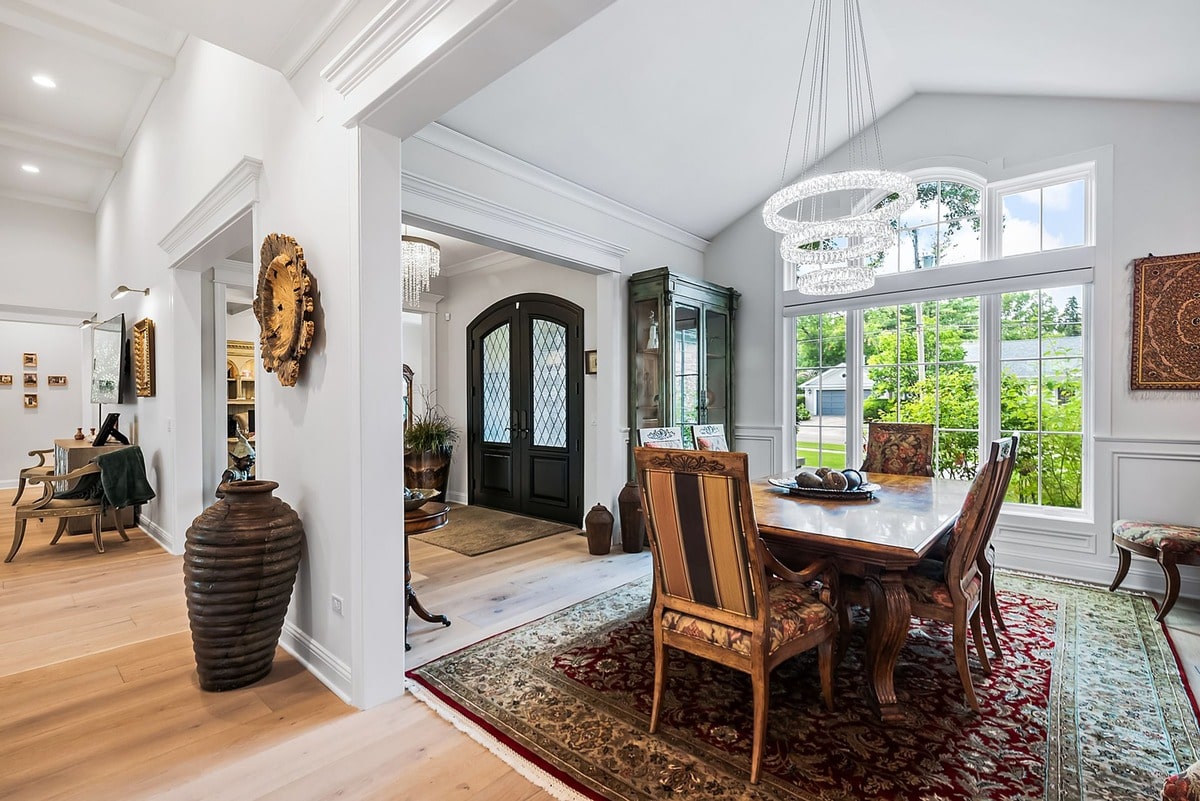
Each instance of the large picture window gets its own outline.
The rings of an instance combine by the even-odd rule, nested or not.
[[[842,302],[819,300],[794,305],[815,312],[795,316],[796,458],[809,466],[854,467],[862,463],[867,426],[873,421],[924,423],[935,426],[934,469],[941,478],[973,479],[985,444],[999,436],[1019,431],[1022,442],[1006,501],[1045,508],[1082,509],[1087,468],[1085,419],[1087,283],[1091,281],[1091,170],[1079,167],[993,186],[941,179],[919,181],[918,204],[896,223],[897,239],[889,251],[867,260],[880,277],[875,288]],[[1047,261],[1047,252],[1077,248],[1058,263]],[[971,263],[971,282],[951,276]],[[1064,277],[1077,282],[1056,286]]]

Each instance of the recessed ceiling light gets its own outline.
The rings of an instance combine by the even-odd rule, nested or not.
[[[40,172],[40,168],[35,165],[31,164],[22,164],[21,169],[27,173],[36,174]]]
[[[32,79],[36,84],[45,88],[49,88],[51,89],[56,88],[57,84],[51,77],[43,74],[33,75]]]

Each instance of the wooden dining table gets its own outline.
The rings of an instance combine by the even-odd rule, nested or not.
[[[834,559],[841,573],[865,578],[870,609],[866,649],[867,679],[880,716],[886,722],[898,721],[905,716],[895,693],[894,672],[897,658],[908,632],[912,610],[903,583],[904,572],[923,558],[959,511],[969,486],[966,481],[872,473],[867,480],[880,486],[871,500],[812,499],[793,495],[761,478],[752,482],[752,496],[760,535],[774,555],[784,564],[798,570],[816,558],[826,557]]]

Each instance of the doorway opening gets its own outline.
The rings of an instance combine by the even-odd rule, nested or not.
[[[582,521],[584,464],[583,431],[583,309],[562,298],[541,294],[525,294],[508,297],[485,310],[467,327],[469,408],[468,412],[469,503],[577,525]]]

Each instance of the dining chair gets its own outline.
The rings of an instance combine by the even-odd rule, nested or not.
[[[53,453],[53,449],[30,450],[27,455],[38,458],[37,464],[23,468],[19,472],[17,491],[11,505],[16,506],[24,492],[27,482],[34,477],[48,476],[54,473],[54,465],[46,465],[46,455]]]
[[[751,498],[747,454],[638,447],[634,453],[654,565],[655,597],[651,618],[654,638],[655,670],[650,733],[657,732],[666,684],[667,647],[675,648],[749,674],[753,691],[753,729],[750,783],[758,783],[766,735],[770,674],[777,665],[816,646],[824,704],[832,710],[834,643],[838,635],[838,576],[834,564],[822,559],[797,573],[779,563],[760,540]],[[819,588],[809,584],[820,579]]]
[[[1151,558],[1158,562],[1163,571],[1166,582],[1165,595],[1155,619],[1162,622],[1177,600],[1181,585],[1178,564],[1200,565],[1200,526],[1133,520],[1116,520],[1112,528],[1112,538],[1119,560],[1117,572],[1108,590],[1115,591],[1127,575],[1130,566],[1132,553]]]
[[[723,424],[700,424],[691,426],[693,441],[697,450],[706,451],[730,451]]]
[[[869,422],[868,427],[866,454],[860,470],[867,472],[879,472],[892,474],[933,477],[934,426],[930,424],[875,422]]]

